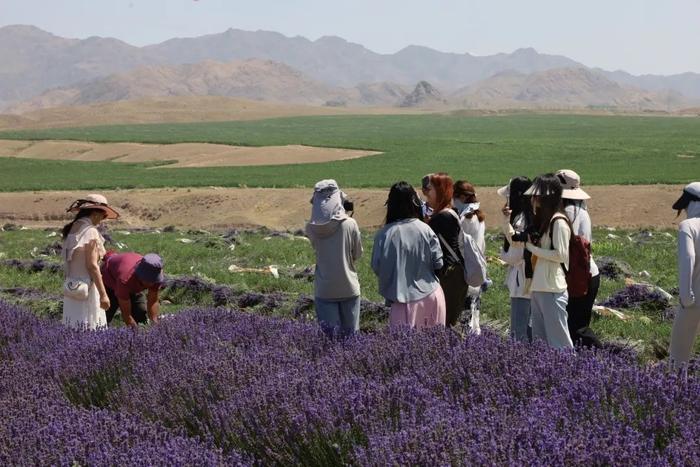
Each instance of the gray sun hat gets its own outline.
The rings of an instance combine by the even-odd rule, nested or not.
[[[340,190],[336,181],[332,179],[327,179],[317,182],[314,188],[314,192],[310,201],[312,205],[312,211],[309,223],[313,225],[321,225],[326,224],[334,220],[341,220],[348,217],[342,203],[347,196]]]
[[[135,271],[135,275],[144,282],[156,284],[160,284],[164,282],[164,278],[162,270],[163,268],[163,260],[158,254],[150,253],[145,255],[137,265]]]

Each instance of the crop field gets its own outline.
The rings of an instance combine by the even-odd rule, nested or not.
[[[700,171],[700,118],[556,115],[520,115],[481,117],[446,115],[283,117],[256,121],[106,126],[83,128],[15,131],[0,133],[0,139],[63,139],[102,142],[178,143],[193,142],[256,146],[303,145],[381,151],[381,155],[343,161],[279,166],[188,168],[152,171],[153,163],[132,164],[105,162],[52,161],[0,157],[0,187],[1,191],[210,186],[243,186],[280,187],[311,186],[319,179],[334,177],[350,187],[386,187],[398,179],[416,181],[426,173],[442,170],[482,186],[500,185],[514,174],[539,174],[565,166],[576,170],[589,185],[676,183],[688,183]]]

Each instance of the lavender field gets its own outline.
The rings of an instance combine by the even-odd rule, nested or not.
[[[136,330],[121,328],[100,332],[77,332],[0,300],[0,465],[571,465],[697,465],[700,461],[700,379],[695,365],[686,377],[668,373],[662,364],[640,366],[632,354],[563,353],[540,346],[516,345],[493,333],[465,339],[443,328],[421,333],[398,329],[379,331],[343,341],[329,340],[314,323],[260,316],[230,308],[191,308],[164,319],[159,325]]]

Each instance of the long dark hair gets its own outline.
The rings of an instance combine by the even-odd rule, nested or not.
[[[556,213],[564,214],[564,218],[568,219],[564,213],[562,199],[562,186],[560,181],[553,173],[548,173],[536,177],[533,183],[534,188],[534,192],[533,196],[538,196],[540,205],[534,215],[534,222],[542,237],[548,231],[551,219]]]
[[[99,209],[80,209],[74,219],[63,227],[62,232],[62,238],[65,240],[70,233],[71,230],[76,221],[82,218],[89,217],[92,213],[97,212],[103,212]]]
[[[532,186],[532,182],[527,176],[518,176],[511,179],[509,183],[509,191],[508,204],[511,211],[510,218],[510,224],[514,225],[515,220],[522,215],[523,223],[521,227],[525,232],[534,223],[534,215],[530,196],[523,194]],[[504,239],[504,252],[509,250],[510,244],[507,239]]]
[[[509,195],[508,202],[511,213],[510,220],[512,224],[519,215],[523,214],[527,225],[531,225],[534,216],[530,196],[523,195],[533,184],[531,180],[525,176],[517,176],[510,180],[509,187]]]
[[[400,181],[391,186],[386,204],[387,210],[385,223],[389,224],[403,219],[422,218],[421,205],[420,200],[415,190],[408,182]]]

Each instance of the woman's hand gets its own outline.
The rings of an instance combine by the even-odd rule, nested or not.
[[[508,206],[504,206],[501,211],[504,217],[510,218],[512,211]]]
[[[111,304],[109,297],[106,295],[100,297],[100,308],[104,310],[110,309],[109,308]]]

